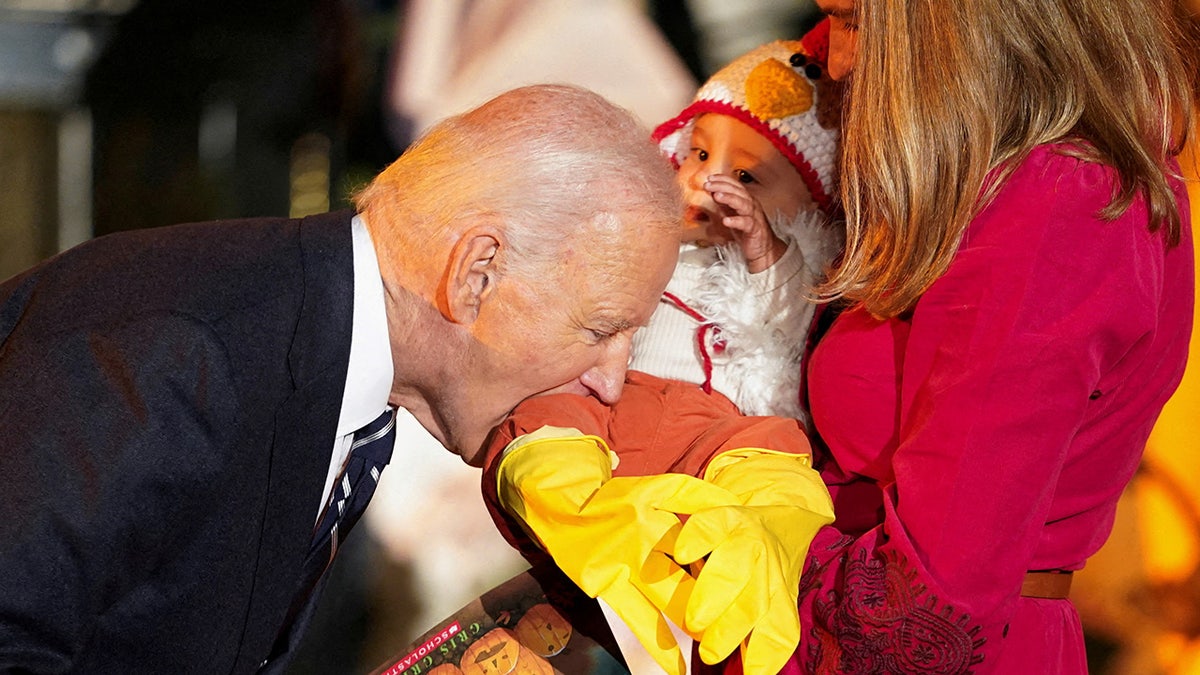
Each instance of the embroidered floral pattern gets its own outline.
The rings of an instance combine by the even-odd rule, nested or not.
[[[808,654],[809,670],[818,674],[833,673],[858,675],[896,673],[919,675],[966,675],[984,659],[979,651],[986,640],[978,637],[981,627],[971,624],[969,616],[942,602],[921,583],[914,568],[901,556],[887,553],[869,558],[864,550],[852,559],[835,557],[824,565],[810,567],[802,581],[801,592],[818,592],[815,587],[824,568],[833,562],[845,565],[843,582],[814,603],[814,625],[810,627],[814,640]],[[833,549],[846,546],[852,540],[848,537],[833,545]]]

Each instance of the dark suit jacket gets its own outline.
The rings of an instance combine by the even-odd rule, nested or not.
[[[348,365],[353,293],[350,212],[296,220],[270,219],[191,224],[119,234],[93,240],[0,284],[0,672],[167,673],[251,673],[266,659],[296,590],[328,467]]]

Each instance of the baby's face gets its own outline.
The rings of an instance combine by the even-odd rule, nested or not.
[[[769,140],[744,123],[731,116],[709,112],[695,119],[689,153],[680,166],[677,177],[684,194],[686,204],[682,240],[710,244],[724,243],[732,240],[732,233],[721,225],[721,219],[732,212],[716,203],[704,188],[706,177],[715,174],[726,174],[732,176],[745,186],[750,196],[760,204],[768,220],[773,223],[780,215],[789,220],[794,218],[801,209],[816,209],[816,204],[797,170]]]

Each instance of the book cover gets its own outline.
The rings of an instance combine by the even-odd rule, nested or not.
[[[531,568],[489,591],[440,622],[395,656],[385,661],[372,675],[597,675],[630,675],[629,671],[598,604],[582,592],[551,563]]]

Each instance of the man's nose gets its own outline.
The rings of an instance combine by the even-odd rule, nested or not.
[[[610,405],[615,403],[619,398],[623,389],[624,380],[630,357],[631,341],[631,332],[623,332],[610,338],[599,360],[580,377],[580,382],[603,402]]]

